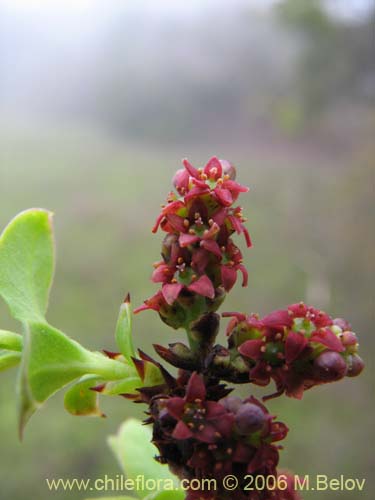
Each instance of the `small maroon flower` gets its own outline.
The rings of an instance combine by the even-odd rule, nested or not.
[[[248,280],[248,274],[243,262],[242,254],[236,245],[235,246],[229,238],[227,246],[222,248],[224,252],[224,258],[220,267],[221,273],[221,279],[223,287],[226,291],[230,291],[234,285],[237,279],[237,271],[241,271],[243,279],[242,282],[242,286],[247,286]]]
[[[232,429],[233,417],[222,405],[213,401],[206,400],[206,389],[202,378],[195,371],[191,376],[187,385],[184,398],[178,397],[173,397],[167,400],[166,407],[170,415],[176,419],[177,423],[172,433],[172,437],[178,440],[185,440],[193,437],[199,441],[209,443],[213,443],[229,435]]]
[[[333,322],[329,315],[312,307],[307,306],[302,302],[290,306],[286,309],[274,311],[259,320],[252,316],[247,316],[236,313],[226,313],[226,317],[232,314],[233,318],[228,326],[229,341],[230,345],[236,346],[240,354],[249,361],[249,375],[252,382],[258,385],[267,385],[273,378],[277,387],[277,392],[273,395],[264,397],[264,400],[284,393],[290,397],[301,398],[305,390],[319,384],[338,380],[346,375],[351,376],[361,371],[361,362],[351,356],[357,355],[358,343],[356,335],[350,331],[342,331],[341,327]],[[340,320],[341,326],[347,326],[346,322]]]
[[[238,272],[242,273],[242,285],[247,287],[248,277],[241,253],[230,237],[233,233],[244,234],[248,246],[252,246],[250,237],[243,223],[244,219],[241,208],[231,206],[240,193],[249,190],[234,181],[235,169],[229,162],[212,157],[203,169],[196,169],[185,159],[183,163],[185,167],[177,172],[172,181],[178,193],[170,193],[153,228],[154,233],[159,227],[167,233],[162,246],[162,261],[156,263],[152,276],[152,282],[161,283],[161,290],[145,301],[144,305],[136,309],[137,312],[149,309],[157,310],[164,321],[174,327],[186,326],[186,321],[191,322],[207,311],[214,311],[220,305],[226,292],[230,291],[236,281]],[[191,317],[184,297],[202,296],[207,302],[194,309],[195,316]],[[194,300],[189,302],[191,309]]]
[[[186,158],[183,162],[185,169],[189,173],[191,181],[194,187],[187,194],[185,199],[189,199],[193,196],[200,195],[212,192],[219,203],[224,206],[231,206],[241,192],[247,192],[248,188],[241,185],[234,181],[235,171],[227,161],[220,160],[216,157],[212,157],[203,169],[197,169],[190,164]],[[177,185],[177,190],[186,186],[186,180],[181,178],[182,183]]]

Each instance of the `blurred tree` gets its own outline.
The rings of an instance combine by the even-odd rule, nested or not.
[[[373,24],[375,13],[375,6],[367,17],[357,20],[339,18],[334,11],[327,8],[327,3],[320,0],[285,0],[276,6],[277,17],[283,26],[294,35],[299,46],[297,66],[288,95],[278,108],[279,123],[287,130],[295,131],[301,127],[315,122],[322,113],[338,106],[344,102],[366,102],[375,98],[375,59],[373,53]]]

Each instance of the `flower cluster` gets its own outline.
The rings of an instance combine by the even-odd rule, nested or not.
[[[261,319],[255,315],[248,316],[238,313],[224,313],[224,316],[233,316],[227,328],[230,347],[238,352],[248,364],[250,380],[257,385],[268,385],[272,378],[276,383],[277,393],[264,399],[282,394],[300,399],[305,390],[317,385],[338,380],[346,376],[356,376],[361,372],[364,366],[362,359],[358,355],[358,340],[356,334],[352,332],[349,323],[341,319],[333,319],[327,314],[301,302],[284,309],[275,311]]]
[[[243,399],[230,395],[233,389],[226,383],[267,385],[274,380],[277,392],[262,399],[283,395],[301,398],[305,390],[317,385],[338,380],[345,376],[357,376],[365,366],[358,354],[358,339],[347,322],[341,319],[333,319],[325,313],[301,303],[271,313],[262,318],[253,314],[223,313],[231,319],[227,328],[228,346],[215,344],[220,325],[220,316],[215,312],[236,282],[238,270],[242,274],[244,287],[249,279],[243,263],[241,252],[232,239],[233,233],[244,234],[247,246],[252,246],[241,208],[233,206],[240,193],[249,190],[235,181],[235,169],[229,162],[212,157],[204,168],[196,169],[187,160],[183,161],[184,168],[177,172],[173,180],[175,191],[170,193],[153,229],[155,233],[159,228],[166,233],[162,246],[162,260],[155,264],[152,280],[161,285],[160,290],[135,311],[152,309],[158,312],[162,320],[173,328],[185,327],[189,345],[176,341],[168,346],[154,345],[157,354],[166,362],[178,368],[177,377],[172,376],[162,365],[143,353],[134,361],[143,384],[136,395],[123,395],[148,405],[146,422],[153,425],[153,441],[159,451],[158,461],[167,464],[180,479],[215,479],[216,491],[187,491],[186,500],[231,500],[234,496],[240,500],[299,500],[292,476],[284,474],[283,488],[267,480],[282,477],[278,467],[280,444],[288,432],[286,425],[277,421],[258,400],[251,396]],[[264,485],[248,491],[248,476],[264,478]],[[227,491],[222,479],[229,475],[233,475],[238,484],[235,490]]]
[[[187,498],[214,498],[219,499],[232,498],[233,493],[226,492],[222,484],[223,478],[230,473],[238,479],[238,489],[235,493],[238,498],[251,500],[271,498],[280,499],[286,498],[295,499],[291,490],[288,497],[285,492],[266,491],[258,492],[243,492],[245,477],[249,475],[276,477],[280,446],[274,444],[284,439],[288,431],[284,423],[275,421],[262,404],[252,396],[242,401],[239,397],[227,396],[217,401],[208,398],[207,381],[194,371],[188,379],[184,395],[176,396],[172,395],[155,398],[151,406],[151,413],[154,424],[154,441],[161,454],[160,460],[168,463],[171,468],[181,478],[216,478],[217,490],[213,492],[190,492]]]
[[[247,246],[251,246],[250,236],[243,223],[245,220],[240,207],[232,207],[240,193],[248,191],[248,188],[239,184],[234,180],[236,175],[235,169],[229,162],[212,157],[203,169],[196,169],[187,160],[183,161],[184,168],[177,172],[173,181],[176,192],[170,193],[153,229],[155,233],[159,227],[168,234],[164,238],[162,249],[162,260],[155,263],[151,281],[161,284],[161,289],[136,310],[153,309],[158,311],[163,320],[175,328],[184,326],[186,322],[199,317],[201,312],[214,311],[220,306],[225,294],[235,285],[238,270],[243,274],[242,285],[247,286],[248,276],[243,263],[241,252],[231,238],[232,233],[244,234]],[[192,309],[195,313],[192,318]]]

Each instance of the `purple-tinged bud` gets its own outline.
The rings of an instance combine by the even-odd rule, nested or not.
[[[345,376],[347,372],[347,367],[346,363],[344,359],[339,353],[332,351],[325,351],[316,358],[314,362],[314,370],[316,378],[323,381],[327,382],[339,380]]]
[[[227,175],[230,180],[235,180],[236,176],[236,170],[235,168],[229,161],[220,159],[219,161],[220,161],[222,168],[222,173],[223,177]]]
[[[361,357],[356,354],[355,354],[348,356],[347,360],[348,362],[348,369],[347,376],[350,377],[354,377],[359,375],[363,370],[365,365],[364,362]]]
[[[236,396],[227,396],[219,401],[219,403],[223,405],[227,410],[235,414],[236,414],[239,409],[242,405],[242,399]]]
[[[247,435],[258,431],[262,429],[264,425],[265,421],[265,417],[264,413],[260,407],[252,403],[244,403],[238,410],[235,417],[235,422],[238,430],[240,434]]]
[[[352,329],[351,328],[351,326],[349,322],[342,318],[336,318],[333,320],[333,324],[339,326],[343,331]]]
[[[354,346],[358,343],[358,339],[355,333],[350,331],[344,331],[341,338],[342,344],[346,347],[350,346]]]

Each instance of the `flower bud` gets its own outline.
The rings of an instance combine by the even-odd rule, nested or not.
[[[179,193],[183,195],[184,194],[188,191],[189,187],[189,174],[185,168],[177,170],[177,171],[174,176],[172,181],[173,185]]]
[[[354,377],[359,375],[363,370],[365,365],[364,362],[361,357],[356,354],[355,354],[348,356],[347,360],[348,362],[348,369],[347,376],[350,377]]]
[[[347,366],[343,357],[339,353],[332,351],[325,351],[316,358],[314,362],[314,370],[316,378],[320,380],[325,382],[338,380],[342,378],[346,375],[347,371]]]
[[[220,160],[220,161],[222,168],[222,175],[225,176],[227,175],[228,176],[230,180],[235,180],[236,176],[236,170],[235,168],[229,161],[225,160]]]
[[[265,421],[265,417],[264,413],[260,407],[252,403],[244,403],[238,410],[235,417],[235,422],[238,430],[240,434],[247,435],[261,430],[264,425]]]
[[[227,410],[235,414],[236,414],[239,409],[242,405],[242,399],[236,396],[227,396],[219,401],[219,403],[223,405]]]
[[[351,328],[351,326],[349,322],[342,318],[336,318],[333,320],[333,324],[339,326],[343,331],[352,329]]]
[[[341,338],[342,344],[346,347],[350,346],[354,346],[358,343],[358,339],[355,333],[350,331],[344,331]]]

